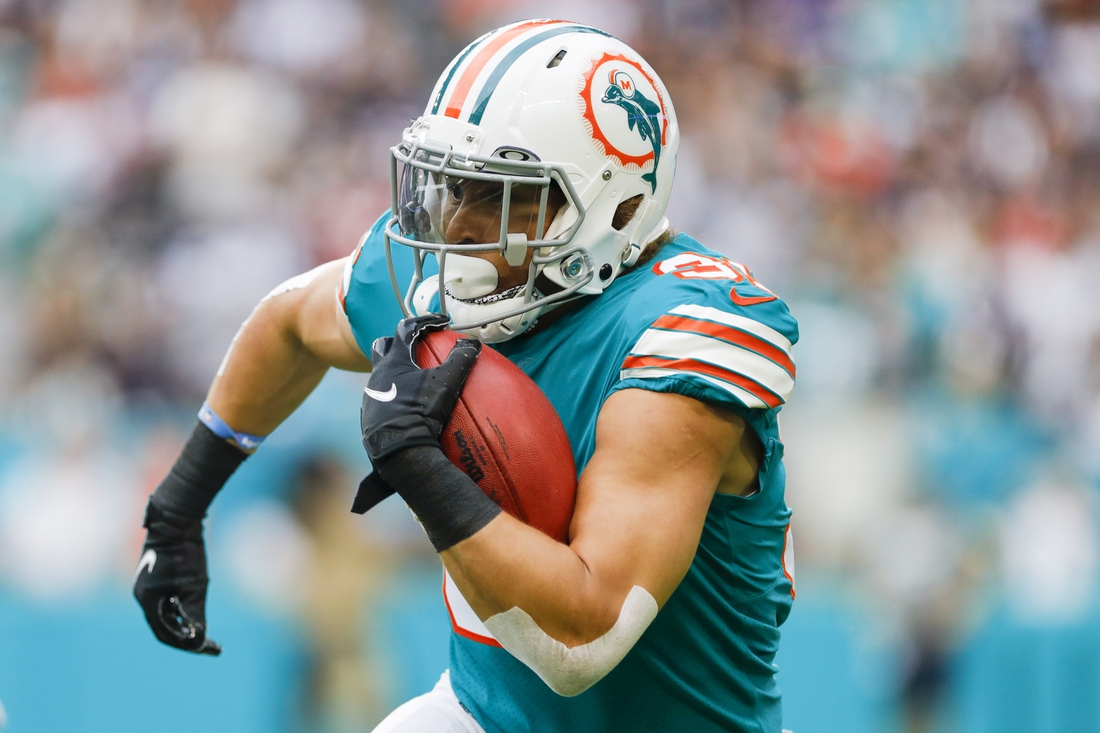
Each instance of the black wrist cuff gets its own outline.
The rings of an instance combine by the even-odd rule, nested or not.
[[[216,435],[202,422],[197,422],[196,426],[169,473],[154,492],[151,500],[160,508],[188,518],[201,519],[205,514],[213,498],[248,455],[237,447]]]
[[[502,509],[484,493],[479,486],[449,460],[438,447],[413,447],[394,454],[377,469],[386,483],[395,488],[416,515],[437,552],[441,552],[476,533],[500,513]]]

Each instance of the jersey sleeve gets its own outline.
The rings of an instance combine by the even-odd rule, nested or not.
[[[391,282],[384,241],[385,226],[391,215],[387,210],[362,237],[355,250],[346,260],[337,296],[349,320],[352,332],[360,348],[369,356],[373,342],[380,337],[393,335],[396,325],[404,316]],[[391,248],[395,273],[400,287],[405,287],[411,280],[414,269],[411,249],[394,243]],[[425,277],[436,273],[434,258],[430,257],[424,268]]]
[[[621,365],[620,380],[613,389],[636,388],[679,393],[741,412],[747,409],[768,411],[782,407],[793,391],[796,375],[791,346],[797,341],[797,325],[782,301],[773,296],[756,300],[741,295],[742,306],[732,299],[729,284],[719,287],[710,282],[679,282],[668,288],[660,288],[665,298],[652,298],[650,302],[664,300],[667,306],[656,310],[651,307],[647,317],[631,338],[632,344]]]

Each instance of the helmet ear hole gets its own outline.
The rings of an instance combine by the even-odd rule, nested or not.
[[[611,225],[616,231],[620,231],[632,221],[644,199],[644,194],[638,194],[621,202],[617,207],[613,216]]]

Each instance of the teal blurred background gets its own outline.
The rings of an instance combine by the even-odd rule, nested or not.
[[[1080,0],[559,0],[0,0],[0,722],[6,733],[97,731],[367,731],[397,704],[430,688],[447,664],[448,627],[438,562],[404,505],[391,499],[360,520],[346,511],[366,462],[358,442],[360,376],[334,373],[230,482],[208,519],[211,631],[226,650],[218,659],[188,657],[155,643],[129,593],[145,499],[172,463],[234,332],[264,294],[291,275],[347,253],[388,203],[388,148],[421,110],[437,74],[465,44],[491,27],[523,17],[557,16],[601,26],[635,46],[663,76],[677,108],[684,136],[669,217],[673,225],[742,263],[789,302],[801,325],[798,389],[782,416],[796,548],[798,596],[778,656],[787,727],[796,733],[1100,731],[1100,536],[1097,529],[1100,421],[1100,2]]]

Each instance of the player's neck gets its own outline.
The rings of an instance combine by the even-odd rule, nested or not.
[[[544,314],[540,315],[536,323],[524,336],[534,335],[547,329],[576,307],[581,302],[588,298],[578,298],[578,299],[567,302]]]

